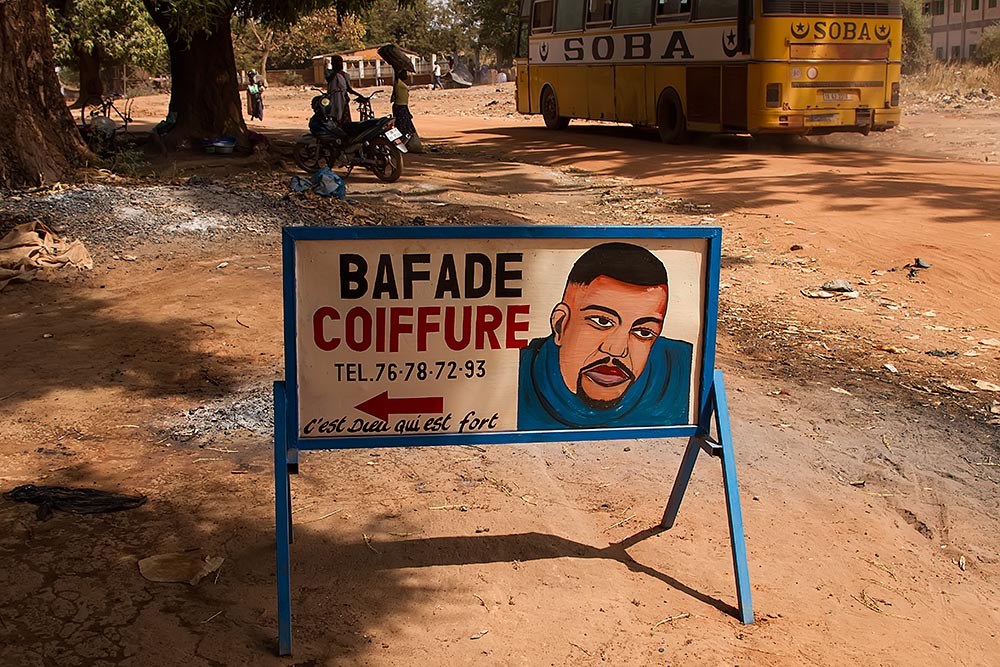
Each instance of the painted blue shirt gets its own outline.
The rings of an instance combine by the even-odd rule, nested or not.
[[[518,397],[518,430],[552,430],[559,429],[681,425],[690,423],[689,404],[693,346],[688,342],[660,337],[653,343],[645,369],[627,390],[618,404],[612,408],[597,409],[586,406],[564,383],[558,363],[559,349],[552,336],[547,338],[533,340],[520,351]]]

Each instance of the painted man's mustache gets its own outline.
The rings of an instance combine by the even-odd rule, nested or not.
[[[631,370],[623,364],[620,360],[609,357],[605,357],[605,358],[594,361],[581,369],[580,373],[581,375],[591,370],[597,369],[602,366],[612,366],[620,371],[630,380],[635,380],[635,377]]]

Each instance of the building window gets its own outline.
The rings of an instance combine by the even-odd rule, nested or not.
[[[933,0],[932,5],[932,15],[943,15],[945,12],[945,0]]]
[[[953,12],[956,13],[960,13],[962,9],[962,0],[954,0],[953,7]]]
[[[968,45],[968,55],[970,59],[974,59],[976,55],[976,52],[977,44],[973,43]]]
[[[943,47],[937,47],[935,51],[935,58],[940,61],[940,60],[944,60],[944,51]]]
[[[951,60],[961,60],[961,46],[952,46],[951,51]]]
[[[980,9],[980,0],[971,0],[971,8],[974,12],[975,11]]]
[[[927,2],[922,5],[922,15],[926,15],[930,14],[931,7],[931,3]]]
[[[997,0],[989,0],[988,3],[988,7],[991,8],[996,8],[997,6]]]

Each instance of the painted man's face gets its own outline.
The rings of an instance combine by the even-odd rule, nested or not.
[[[562,302],[556,306],[550,318],[555,342],[559,349],[559,365],[566,387],[591,408],[606,409],[614,407],[645,368],[652,345],[661,333],[668,300],[667,285],[644,287],[625,283],[603,275],[587,285],[568,283]]]

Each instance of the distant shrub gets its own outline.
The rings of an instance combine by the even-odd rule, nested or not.
[[[901,4],[903,25],[902,32],[902,73],[912,73],[922,71],[928,66],[931,60],[931,47],[927,30],[928,24],[928,18],[922,13],[923,0],[902,0]]]
[[[292,70],[287,70],[283,72],[281,79],[283,85],[288,86],[297,86],[303,84],[303,78],[300,73]]]
[[[981,62],[988,63],[996,63],[1000,62],[1000,23],[996,23],[983,29],[976,53],[977,57]]]

